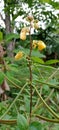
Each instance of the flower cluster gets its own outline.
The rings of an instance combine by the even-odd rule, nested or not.
[[[31,23],[31,28],[35,27],[34,28],[34,29],[38,29],[39,27],[38,20],[34,20],[33,16],[29,16],[25,19],[30,23]],[[26,27],[22,28],[22,29],[20,33],[20,39],[22,40],[26,40],[26,36],[28,32],[29,33],[30,32],[29,27]]]
[[[46,48],[46,46],[44,42],[40,40],[36,41],[38,40],[33,40],[32,45],[34,50],[37,46],[39,51],[40,49],[40,51]]]
[[[35,20],[34,21],[34,25],[33,23],[34,29],[38,30],[39,28],[39,23],[37,19]]]
[[[37,46],[39,51],[40,49],[40,51],[44,49],[45,47],[46,49],[46,46],[44,42],[40,40],[33,40],[32,44],[32,48],[35,49]],[[37,19],[34,20],[33,16],[29,16],[25,19],[30,23],[31,28],[35,27],[33,28],[37,30],[39,27],[39,23]],[[30,28],[28,27],[23,27],[20,33],[20,39],[22,40],[26,40],[26,37],[27,33],[30,34]],[[15,57],[16,60],[17,58],[17,60],[23,57],[23,52],[18,52]]]

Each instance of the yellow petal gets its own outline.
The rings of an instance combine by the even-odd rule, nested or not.
[[[22,58],[23,56],[23,52],[19,52],[15,55],[15,59],[18,60]]]
[[[40,51],[44,49],[45,47],[46,49],[46,46],[44,42],[40,40],[39,40],[37,44],[38,46],[38,50],[40,50]]]
[[[20,39],[22,40],[26,40],[26,33],[25,32],[21,32],[20,35]]]

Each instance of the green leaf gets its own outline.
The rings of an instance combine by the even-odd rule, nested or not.
[[[34,0],[24,0],[25,4],[26,2],[31,8],[33,1]]]
[[[26,95],[24,96],[25,108],[27,112],[30,112],[30,101]]]
[[[3,34],[0,30],[0,43],[3,39]]]
[[[32,60],[35,62],[42,64],[44,64],[44,61],[40,58],[36,57],[32,57]]]
[[[50,59],[52,60],[48,60],[44,63],[48,65],[54,64],[59,62],[59,60],[55,59],[57,60],[54,59]]]
[[[0,73],[0,83],[1,85],[4,79],[4,77],[1,71]]]
[[[44,3],[50,3],[52,1],[50,0],[39,0],[39,2]]]
[[[58,85],[59,83],[55,78],[53,79],[51,79],[49,83],[53,84],[54,85]]]
[[[25,108],[23,104],[21,107],[20,105],[20,111],[21,111],[25,112]]]
[[[31,123],[29,127],[29,130],[42,130],[42,124],[40,122],[36,121],[35,121]]]
[[[28,0],[28,3],[31,8],[32,4],[33,0]]]
[[[38,51],[39,50],[32,50],[32,57],[45,58],[46,56]],[[25,48],[27,49],[24,48],[21,48],[20,51],[23,51],[27,56],[29,53],[29,49]]]
[[[54,7],[52,8],[59,9],[59,1],[51,1],[51,5]]]
[[[50,91],[49,90],[49,86],[47,85],[43,85],[43,90],[46,92]]]
[[[59,130],[59,124],[55,124],[52,129],[53,130]]]
[[[37,50],[32,50],[32,56],[40,58],[45,58],[45,55],[41,53]]]
[[[27,130],[28,128],[28,123],[26,119],[23,115],[19,114],[18,113],[17,120],[17,126],[19,129],[20,130]]]
[[[5,38],[6,42],[10,41],[15,38],[15,39],[19,38],[19,34],[11,33],[9,34],[7,34]]]

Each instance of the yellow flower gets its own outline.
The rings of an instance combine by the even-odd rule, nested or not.
[[[26,40],[26,33],[21,31],[20,36],[21,41],[22,40]]]
[[[34,50],[37,46],[37,40],[33,40],[32,46]]]
[[[45,47],[46,49],[46,46],[44,42],[40,40],[39,40],[37,44],[38,46],[38,50],[40,50],[40,51],[44,49]]]
[[[23,52],[19,52],[15,55],[15,59],[18,60],[22,58],[23,56]]]

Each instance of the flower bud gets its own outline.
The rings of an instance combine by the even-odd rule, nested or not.
[[[40,28],[39,27],[38,23],[34,23],[34,28],[36,29]]]
[[[22,32],[26,33],[26,27],[25,27],[23,28],[22,28],[21,32],[24,33]]]
[[[23,56],[23,52],[19,52],[15,55],[15,59],[18,60],[22,58]]]
[[[30,22],[33,21],[34,17],[33,19],[33,16],[29,16],[31,15],[27,16],[26,20]]]
[[[29,33],[29,28],[27,27],[23,27],[25,28],[22,28],[21,32]]]
[[[38,19],[34,19],[34,22],[37,23],[39,22]]]
[[[30,31],[28,27],[26,27],[26,33],[29,33]]]
[[[26,33],[21,31],[20,36],[21,41],[22,40],[26,40]]]

